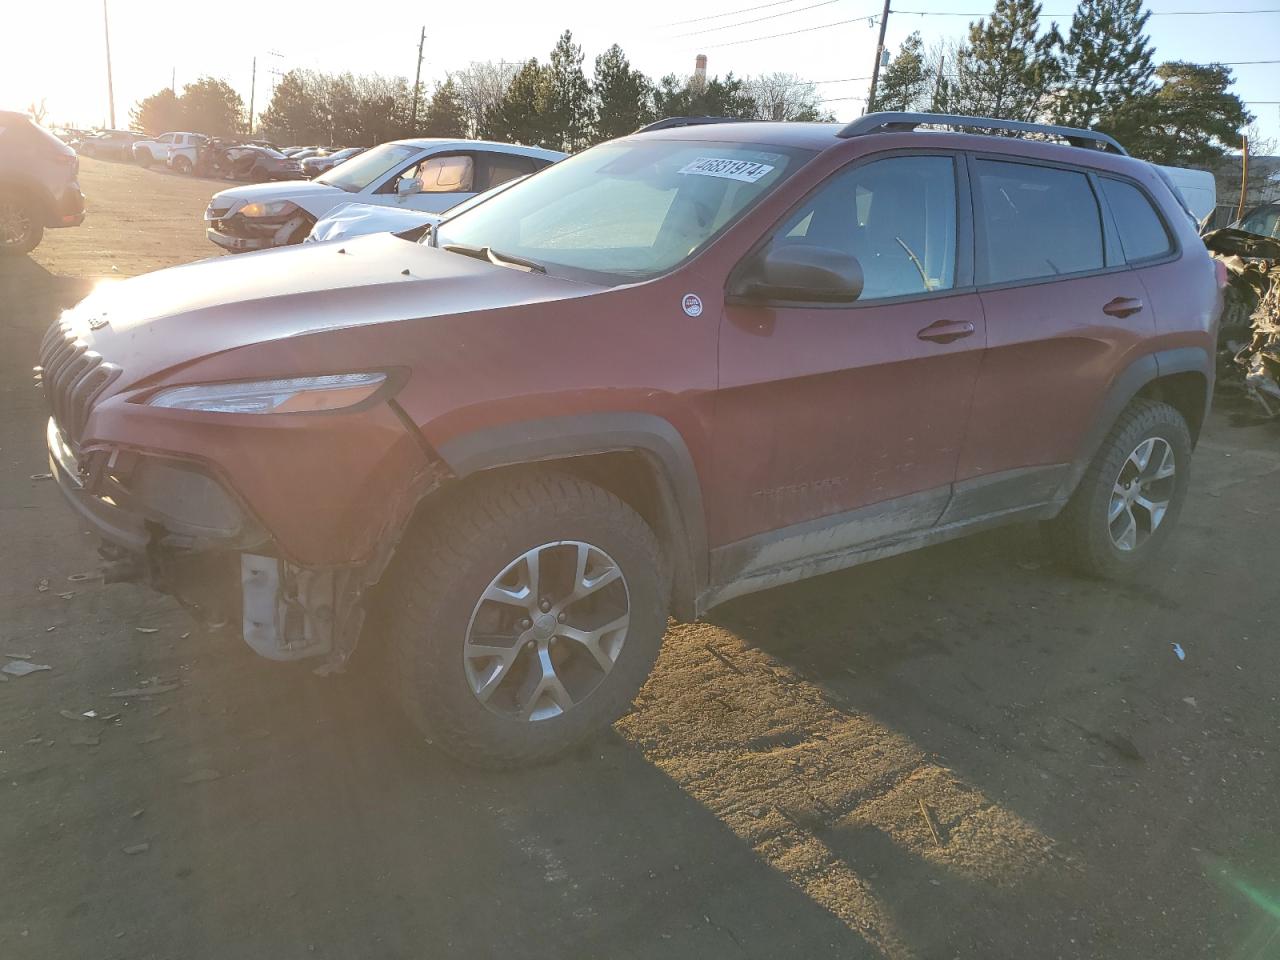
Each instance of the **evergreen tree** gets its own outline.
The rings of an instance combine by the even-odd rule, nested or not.
[[[182,129],[184,125],[183,109],[179,99],[170,88],[164,88],[156,93],[138,102],[130,111],[130,128],[135,131],[147,134],[154,137],[164,133]]]
[[[550,54],[550,62],[545,72],[545,93],[546,131],[543,145],[570,152],[577,152],[588,144],[594,124],[592,105],[591,87],[583,71],[584,56],[581,47],[573,43],[571,31],[565,30]]]
[[[1080,0],[1059,58],[1062,88],[1053,101],[1052,116],[1057,123],[1086,128],[1113,117],[1130,100],[1151,94],[1154,69],[1148,37],[1143,32],[1150,14],[1142,9],[1142,0]]]
[[[897,54],[881,75],[874,104],[868,106],[868,111],[903,111],[926,108],[931,95],[930,78],[926,73],[922,39],[918,31],[908,36],[901,45]]]
[[[1037,120],[1055,83],[1058,67],[1055,52],[1061,41],[1055,26],[1041,34],[1038,22],[1042,6],[1035,0],[997,0],[991,17],[970,25],[968,43],[958,51],[954,80],[948,84],[945,109],[950,112],[1024,121]]]
[[[615,44],[596,58],[593,89],[596,114],[595,137],[596,143],[630,134],[653,119],[652,84],[642,72],[633,69],[619,45]]]
[[[655,91],[655,112],[659,118],[677,116],[717,116],[750,119],[754,118],[756,105],[742,80],[730,73],[722,80],[717,76],[706,82],[693,78],[680,78],[673,74],[663,77]]]
[[[309,71],[295,69],[287,72],[276,85],[267,109],[260,115],[259,128],[263,136],[282,144],[298,144],[319,143],[327,137],[330,130],[325,108],[326,77]]]
[[[459,91],[452,78],[447,78],[445,82],[437,86],[428,105],[424,125],[424,136],[447,138],[464,138],[467,133],[467,120],[465,108]]]
[[[1201,65],[1183,62],[1168,62],[1155,70],[1161,85],[1152,93],[1126,102],[1109,120],[1104,129],[1115,136],[1134,155],[1155,163],[1180,166],[1208,166],[1239,143],[1241,130],[1253,120],[1240,99],[1228,91],[1233,79],[1230,69],[1220,64]]]
[[[482,132],[484,138],[536,146],[558,145],[558,138],[554,138],[546,111],[549,85],[548,68],[539,64],[535,57],[523,64],[507,87],[502,97],[486,116]]]

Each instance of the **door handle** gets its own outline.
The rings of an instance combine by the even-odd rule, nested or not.
[[[921,340],[947,344],[971,335],[975,332],[976,328],[973,322],[967,321],[960,322],[945,320],[939,320],[917,332],[917,338]]]
[[[1116,297],[1102,307],[1102,311],[1111,316],[1119,318],[1126,318],[1143,310],[1144,306],[1143,302],[1139,299],[1134,298]]]

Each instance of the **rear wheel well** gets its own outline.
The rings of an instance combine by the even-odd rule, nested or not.
[[[1204,422],[1209,385],[1207,378],[1201,373],[1192,371],[1162,376],[1148,383],[1138,392],[1137,397],[1160,401],[1171,405],[1182,415],[1188,426],[1193,447],[1197,441]]]
[[[420,503],[410,525],[431,521],[423,518],[446,506],[454,497],[465,494],[471,480],[509,474],[515,476],[540,469],[548,469],[567,473],[608,490],[637,512],[653,531],[660,545],[670,578],[672,614],[682,620],[695,620],[697,587],[687,533],[674,493],[657,458],[640,449],[595,453],[487,468],[448,483]]]

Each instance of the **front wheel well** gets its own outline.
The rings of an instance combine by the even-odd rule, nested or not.
[[[1135,397],[1161,401],[1174,407],[1182,416],[1189,427],[1193,448],[1197,441],[1203,425],[1207,406],[1209,383],[1205,375],[1194,371],[1189,371],[1161,376],[1147,383]]]
[[[638,449],[626,449],[490,467],[448,482],[420,503],[410,524],[429,523],[431,514],[447,507],[453,498],[466,492],[471,483],[482,478],[488,481],[503,475],[517,476],[540,468],[567,473],[608,490],[637,512],[653,531],[658,540],[670,575],[672,613],[679,619],[694,620],[698,588],[694,566],[698,562],[690,549],[688,532],[670,483],[657,457]]]

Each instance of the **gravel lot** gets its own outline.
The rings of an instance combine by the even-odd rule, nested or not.
[[[1195,459],[1191,501],[1164,565],[1123,586],[1074,579],[1049,562],[1033,528],[1011,528],[737,601],[702,623],[674,628],[635,712],[588,749],[554,765],[517,774],[485,774],[457,766],[414,737],[382,699],[367,662],[336,678],[259,659],[227,632],[201,632],[173,602],[142,589],[76,578],[95,569],[95,553],[44,474],[43,404],[28,375],[42,330],[95,283],[215,254],[199,218],[217,184],[85,159],[89,215],[83,229],[51,232],[33,257],[0,263],[0,651],[52,669],[0,682],[0,956],[19,958],[627,958],[1266,958],[1280,956],[1280,868],[1276,517],[1280,515],[1280,427],[1236,428],[1216,412]]]

